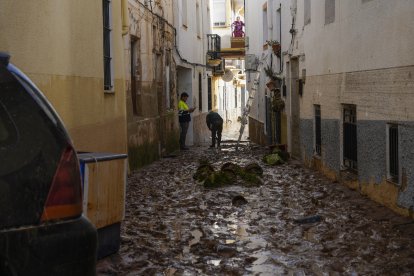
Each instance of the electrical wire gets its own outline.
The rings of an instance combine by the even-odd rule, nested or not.
[[[187,59],[183,58],[178,48],[177,43],[177,29],[167,20],[154,12],[143,4],[144,3],[138,2],[140,5],[154,16],[158,18],[158,19],[166,24],[174,30],[174,47],[179,58],[180,58],[181,62],[194,66],[196,66],[205,68],[209,67],[204,64],[197,63],[188,61]]]

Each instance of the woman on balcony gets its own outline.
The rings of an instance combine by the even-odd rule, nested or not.
[[[243,21],[240,21],[240,17],[238,16],[234,22],[232,24],[233,31],[232,34],[233,37],[244,37],[244,33],[243,28],[245,24],[244,25]]]

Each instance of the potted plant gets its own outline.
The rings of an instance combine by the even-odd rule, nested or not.
[[[268,40],[266,41],[267,45],[271,46],[272,48],[273,53],[277,56],[280,57],[281,47],[280,42],[276,40]]]

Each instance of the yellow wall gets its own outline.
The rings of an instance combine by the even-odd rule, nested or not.
[[[26,0],[1,0],[0,5],[0,24],[1,28],[0,43],[0,51],[8,51],[12,56],[11,61],[30,77],[51,102],[63,120],[78,150],[85,151],[109,151],[121,153],[126,153],[126,125],[124,67],[121,8],[121,1],[112,1],[113,12],[112,17],[112,48],[114,83],[114,93],[104,93],[103,80],[102,1],[60,0],[38,0],[34,1]]]

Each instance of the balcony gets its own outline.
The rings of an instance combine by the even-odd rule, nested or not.
[[[226,46],[230,46],[230,48],[222,48],[222,41],[221,37],[217,34],[207,34],[207,47],[206,60],[207,66],[211,67],[214,75],[223,75],[225,70],[224,59],[234,59],[239,60],[245,58],[245,50],[246,42],[248,38],[244,37],[225,37],[227,41],[224,43]]]
[[[230,48],[222,48],[220,53],[222,58],[231,59],[244,59],[245,55],[245,50],[246,40],[249,38],[243,37],[230,37]]]

